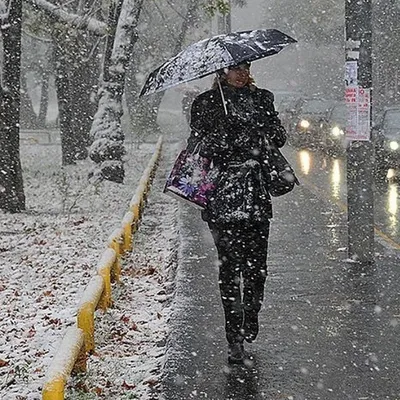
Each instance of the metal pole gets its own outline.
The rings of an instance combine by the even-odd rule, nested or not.
[[[372,114],[371,103],[372,75],[372,7],[371,0],[346,0],[345,5],[346,27],[346,101],[348,108],[348,121],[346,134],[350,142],[347,151],[348,224],[348,254],[350,258],[362,264],[370,264],[374,262],[374,216],[373,193],[374,150],[371,140],[371,118]]]

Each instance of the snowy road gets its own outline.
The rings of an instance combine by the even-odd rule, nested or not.
[[[222,310],[218,293],[215,251],[206,226],[190,208],[184,207],[181,212],[181,234],[185,239],[181,254],[181,264],[178,270],[177,297],[179,308],[173,319],[165,375],[165,400],[202,399],[223,400],[284,399],[308,400],[367,399],[395,399],[400,390],[400,385],[396,377],[400,371],[399,300],[400,295],[396,285],[399,280],[398,251],[389,251],[378,244],[376,266],[361,270],[346,261],[347,228],[345,215],[334,195],[341,188],[338,182],[334,193],[329,179],[333,170],[319,168],[319,179],[312,179],[312,173],[299,172],[304,184],[288,196],[275,200],[275,217],[273,221],[269,257],[269,275],[266,286],[266,299],[261,315],[261,332],[256,342],[246,348],[254,358],[254,364],[248,367],[229,367],[226,359],[227,347],[224,336]]]

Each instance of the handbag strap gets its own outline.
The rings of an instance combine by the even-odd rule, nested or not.
[[[282,159],[286,165],[286,167],[290,169],[290,171],[293,175],[294,179],[294,183],[297,185],[301,185],[296,175],[294,170],[289,162],[280,150],[272,141],[265,137],[265,148],[266,160],[271,171],[271,157],[277,157]]]

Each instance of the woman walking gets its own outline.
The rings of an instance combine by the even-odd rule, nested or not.
[[[244,63],[220,71],[212,89],[201,94],[194,100],[191,111],[191,134],[188,140],[189,151],[200,144],[200,155],[211,159],[218,174],[216,189],[207,209],[202,212],[202,218],[208,223],[218,252],[219,266],[219,286],[225,317],[225,327],[228,344],[228,359],[230,363],[243,363],[246,357],[244,350],[244,341],[251,342],[255,340],[259,331],[258,316],[263,300],[267,268],[266,264],[270,223],[272,216],[271,200],[267,190],[269,175],[267,171],[269,144],[282,147],[286,140],[286,134],[275,111],[273,94],[269,91],[255,86],[250,75],[250,63]]]

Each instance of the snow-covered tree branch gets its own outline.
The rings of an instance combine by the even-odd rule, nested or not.
[[[0,31],[6,28],[8,23],[9,10],[8,9],[7,5],[4,0],[0,0]]]
[[[107,24],[96,19],[95,18],[78,15],[65,10],[45,0],[25,0],[25,1],[41,10],[51,17],[59,21],[65,22],[71,26],[81,29],[85,29],[100,36],[107,35]],[[1,9],[1,0],[0,1],[0,11]]]

